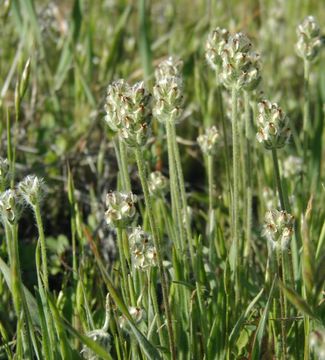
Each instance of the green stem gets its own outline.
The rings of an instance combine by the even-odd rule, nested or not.
[[[251,158],[250,135],[250,112],[249,95],[246,91],[244,94],[245,100],[245,126],[246,148],[245,169],[246,177],[245,175],[246,181],[246,192],[245,190],[246,198],[246,243],[244,255],[246,259],[249,255],[250,249],[251,234],[252,220],[252,183],[251,178],[252,180],[251,167]]]
[[[127,304],[130,304],[130,300],[128,282],[128,273],[126,263],[126,259],[124,251],[123,240],[123,229],[122,229],[118,227],[117,230],[117,234],[118,246],[120,261],[121,265],[123,282],[123,286],[124,294],[126,301]]]
[[[233,266],[235,285],[236,303],[238,303],[240,293],[239,288],[240,282],[238,281],[239,265],[238,255],[239,241],[239,143],[238,122],[237,103],[238,97],[237,90],[234,86],[232,89],[232,130],[233,152],[233,188],[232,207],[232,211],[233,245],[233,256],[234,254]]]
[[[208,236],[212,236],[215,227],[214,220],[214,158],[212,155],[208,155],[207,158],[207,162],[208,182],[209,204],[208,221]]]
[[[172,142],[172,126],[168,121],[166,124],[166,129],[168,152],[169,173],[170,181],[170,189],[172,201],[173,217],[177,219],[177,225],[178,243],[177,250],[181,249],[182,253],[185,248],[185,237],[186,237],[182,220],[181,203],[180,187],[177,178],[177,169],[176,169],[174,149]]]
[[[283,191],[280,174],[278,161],[277,152],[276,148],[272,148],[272,155],[276,181],[279,197],[280,201],[280,205],[282,210],[286,210]]]
[[[176,171],[180,190],[182,209],[182,219],[185,224],[186,235],[189,247],[190,255],[193,269],[195,268],[193,243],[191,227],[187,206],[187,201],[185,188],[184,177],[181,162],[179,148],[177,144],[176,137],[175,123],[168,120],[168,126],[170,126],[170,132],[172,145],[173,147],[174,159],[176,167]]]
[[[281,327],[281,333],[282,341],[281,339],[282,349],[282,358],[285,360],[287,359],[287,341],[286,326],[285,322],[287,311],[286,313],[286,308],[283,291],[280,288],[280,313],[281,321],[280,319]],[[276,250],[277,260],[278,275],[281,280],[285,283],[284,269],[283,264],[283,256],[281,246],[278,246]],[[282,267],[282,272],[281,270]]]
[[[42,268],[44,285],[45,290],[48,291],[49,289],[48,278],[47,257],[46,246],[44,232],[43,224],[41,215],[40,210],[40,205],[38,201],[37,201],[34,206],[34,212],[36,220],[39,236],[39,238],[41,246]]]
[[[304,158],[305,162],[306,164],[307,158],[308,138],[310,126],[310,96],[309,87],[310,67],[310,63],[308,60],[304,60],[304,94],[303,115],[303,140]]]
[[[163,300],[166,314],[167,326],[169,339],[169,343],[171,355],[173,360],[176,360],[176,349],[175,347],[171,313],[168,296],[168,290],[167,277],[163,266],[163,262],[160,239],[153,212],[151,197],[150,198],[149,190],[145,165],[143,158],[143,154],[139,145],[135,149],[136,160],[140,179],[144,195],[145,202],[152,234],[153,241],[156,248],[157,254],[157,260],[159,272],[161,280]]]
[[[122,177],[123,187],[125,191],[131,191],[131,186],[129,173],[127,163],[128,165],[127,158],[127,149],[125,144],[120,138],[119,140],[119,144],[120,158],[122,170]]]

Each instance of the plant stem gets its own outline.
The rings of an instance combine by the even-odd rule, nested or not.
[[[182,208],[182,219],[185,224],[186,235],[189,247],[191,260],[193,269],[195,268],[194,257],[194,252],[192,234],[189,216],[187,208],[187,203],[185,187],[183,172],[181,162],[179,148],[177,144],[176,137],[175,123],[168,120],[168,127],[170,127],[169,135],[171,136],[171,140],[173,148],[174,158],[175,163],[176,167],[176,171],[179,185],[181,198]]]
[[[238,124],[237,103],[238,97],[237,90],[234,86],[232,89],[232,130],[233,152],[233,187],[232,208],[232,212],[233,244],[233,268],[235,284],[236,302],[237,303],[239,299],[239,288],[240,282],[238,281],[239,265],[238,255],[239,239],[239,143]]]
[[[162,288],[163,299],[166,315],[168,333],[169,339],[169,343],[171,355],[173,360],[176,360],[176,349],[175,347],[171,313],[168,297],[168,288],[167,279],[163,263],[161,247],[158,230],[156,226],[155,218],[154,217],[151,198],[149,192],[148,183],[144,160],[143,159],[143,154],[140,146],[135,147],[135,152],[139,175],[144,195],[145,202],[152,234],[154,244],[156,248],[157,256],[157,260],[159,272],[161,280]]]
[[[121,163],[122,181],[124,190],[128,192],[131,190],[130,176],[129,176],[127,164],[128,164],[127,159],[127,151],[125,143],[120,139],[119,138],[119,143],[120,159]]]
[[[181,249],[182,253],[185,248],[185,237],[186,237],[184,229],[183,221],[182,220],[181,201],[180,189],[177,177],[177,171],[176,167],[175,160],[174,148],[172,142],[172,128],[171,130],[172,125],[168,121],[166,124],[166,129],[168,152],[169,173],[170,179],[170,189],[172,200],[173,215],[177,220],[178,246],[177,250]]]
[[[49,289],[48,278],[47,259],[46,246],[44,232],[43,224],[41,215],[40,210],[40,205],[38,201],[37,201],[34,206],[33,208],[36,220],[39,236],[41,247],[42,267],[44,286],[46,291],[50,290]]]
[[[282,210],[286,210],[282,186],[280,174],[278,161],[277,152],[276,148],[272,148],[272,155],[274,168],[276,181],[279,197],[280,201],[280,205]]]
[[[208,180],[208,184],[209,202],[208,223],[208,237],[212,235],[215,228],[214,219],[214,158],[212,155],[208,155],[207,158],[207,162]]]
[[[305,59],[304,62],[304,94],[303,115],[303,141],[304,157],[304,161],[305,165],[307,162],[307,158],[308,138],[310,126],[310,96],[309,87],[310,67],[310,63],[309,61]]]
[[[123,229],[122,229],[118,227],[117,230],[117,238],[118,242],[119,254],[122,271],[123,282],[124,294],[126,302],[129,306],[130,300],[128,284],[128,273],[126,263],[126,258],[124,253],[123,238]]]
[[[245,191],[246,197],[246,244],[244,254],[245,259],[249,256],[250,248],[251,235],[252,217],[252,183],[251,178],[252,180],[251,167],[251,158],[250,135],[250,113],[249,94],[245,90],[244,94],[245,102],[244,101],[245,111],[245,128],[246,146],[245,169],[246,187]]]

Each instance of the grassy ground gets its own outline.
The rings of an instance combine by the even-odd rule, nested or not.
[[[2,225],[0,232],[0,359],[207,359],[325,359],[325,319],[324,296],[325,263],[324,114],[325,92],[325,52],[322,48],[314,61],[304,61],[296,52],[297,27],[307,15],[314,15],[320,25],[321,34],[325,34],[325,4],[317,0],[257,1],[153,1],[75,0],[61,1],[5,0],[0,2],[1,30],[0,67],[0,205]],[[233,34],[242,30],[249,37],[254,50],[260,54],[259,72],[262,79],[257,90],[251,91],[224,86],[210,67],[205,53],[208,34],[218,26],[226,28]],[[148,92],[153,93],[151,131],[143,146],[128,146],[120,132],[115,132],[105,123],[107,86],[121,77],[131,84],[142,80]],[[269,150],[257,141],[259,102],[263,99],[277,102],[288,117],[291,137],[284,147]],[[154,74],[160,63],[170,55],[180,59],[183,65],[178,76],[184,79],[169,89],[174,102],[179,88],[183,98],[178,102],[177,122],[162,119],[157,112],[157,79]],[[137,195],[136,212],[128,226],[110,222],[105,199],[109,191],[131,191]],[[149,241],[154,259],[144,270],[136,267],[144,253],[135,252],[130,233],[140,225],[150,234]],[[265,215],[270,208],[275,218],[280,210],[294,216],[286,248],[272,247],[270,232],[277,230],[274,240],[280,241],[282,218],[270,227]],[[216,126],[219,134],[212,154],[203,153],[196,138],[212,126]],[[161,171],[170,180],[160,192],[153,194],[149,173]],[[5,189],[16,189],[7,205]],[[32,173],[44,182],[33,179],[22,180]],[[24,195],[25,206],[19,202]]]

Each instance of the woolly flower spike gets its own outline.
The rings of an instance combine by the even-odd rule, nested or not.
[[[156,83],[153,90],[154,100],[154,106],[153,111],[154,115],[159,121],[163,123],[167,121],[177,121],[180,115],[183,96],[182,94],[183,90],[183,83],[181,75],[182,63],[171,57],[160,63],[155,71]]]
[[[105,213],[106,221],[108,225],[113,226],[119,228],[124,228],[128,226],[132,221],[136,213],[135,202],[136,204],[137,199],[136,195],[132,194],[131,192],[125,193],[114,191],[116,192],[111,192],[107,194],[106,198],[106,202],[107,210]]]
[[[29,175],[23,179],[18,185],[18,188],[19,192],[22,196],[26,202],[28,204],[33,207],[34,206],[41,201],[42,198],[44,194],[44,183],[43,179],[41,179],[34,175]]]
[[[220,137],[220,135],[216,127],[212,125],[212,127],[206,129],[205,134],[200,135],[197,139],[197,141],[201,149],[204,154],[210,156],[215,155],[216,151],[216,146]]]
[[[144,316],[144,310],[137,306],[132,306],[128,308],[129,312],[136,324],[139,324],[142,320]],[[124,316],[120,316],[119,321],[120,328],[128,330],[127,326],[127,322]]]
[[[0,157],[0,190],[4,190],[5,186],[6,187],[9,177],[9,163],[7,159],[2,159],[4,158]]]
[[[140,226],[136,227],[130,235],[129,240],[130,248],[134,266],[141,270],[145,270],[157,264],[156,257],[156,250],[152,242],[151,236],[148,233],[144,232]]]
[[[320,29],[318,24],[316,20],[313,16],[309,16],[304,19],[302,23],[298,25],[297,29],[297,33],[298,39],[296,46],[297,55],[304,59],[310,61],[314,60],[317,56],[320,50],[323,45],[323,40],[320,34]]]
[[[222,63],[222,70],[220,74],[220,79],[226,88],[234,88],[248,90],[253,90],[259,83],[261,79],[259,68],[259,55],[251,50],[252,45],[248,37],[242,33],[237,33],[234,35],[229,37],[227,43],[223,46],[223,50],[221,51]]]
[[[15,191],[11,189],[8,190],[0,194],[0,215],[1,221],[5,224],[13,224],[17,223],[21,213],[21,203]]]
[[[124,80],[119,80],[108,86],[105,108],[106,113],[105,120],[111,129],[119,134],[129,146],[145,145],[150,131],[150,124],[152,115],[151,106],[151,96],[144,87],[143,82],[138,82],[132,87]]]
[[[100,345],[109,353],[111,349],[111,337],[107,332],[109,326],[110,316],[110,310],[109,295],[107,295],[106,302],[106,309],[105,322],[102,328],[100,329],[96,329],[87,333],[86,336],[89,337]],[[95,360],[100,359],[91,349],[86,346],[85,345],[81,351],[81,355],[82,354],[84,359],[91,360]]]
[[[310,336],[310,344],[311,346],[314,350],[318,357],[316,357],[320,360],[325,360],[325,329],[323,328],[324,329],[319,329],[312,332]]]
[[[292,156],[288,156],[290,157],[286,158],[283,164],[283,175],[285,178],[289,178],[298,174],[301,174],[303,170],[303,159],[299,157]]]
[[[290,214],[285,211],[281,210],[281,211],[274,209],[267,211],[265,218],[264,231],[263,235],[267,238],[271,245],[271,249],[281,248],[282,250],[286,250],[293,232],[294,221],[294,217]]]
[[[149,190],[152,195],[158,197],[162,197],[167,193],[169,185],[169,182],[167,178],[159,171],[154,171],[156,172],[152,172],[149,176]]]
[[[228,30],[218,27],[212,31],[208,36],[205,47],[205,56],[208,63],[213,70],[217,71],[222,64],[222,59],[221,54],[224,48],[224,47],[228,40],[229,34]]]
[[[285,113],[282,110],[276,103],[272,103],[266,100],[264,100],[258,104],[258,108],[259,114],[257,119],[258,125],[258,131],[256,135],[258,142],[263,143],[266,149],[271,149],[280,148],[284,146],[288,143],[291,135],[291,131],[289,127],[289,120]]]

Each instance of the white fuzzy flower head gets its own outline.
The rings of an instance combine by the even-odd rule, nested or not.
[[[18,185],[18,190],[27,204],[33,207],[41,201],[44,195],[44,183],[43,179],[36,177],[38,176],[32,175],[27,175]]]
[[[135,202],[136,204],[137,198],[132,192],[126,193],[114,191],[107,194],[106,198],[106,202],[107,210],[105,214],[106,221],[109,226],[120,228],[124,228],[128,226],[132,221],[136,213]]]
[[[289,125],[289,120],[287,116],[278,105],[267,100],[264,100],[258,104],[258,108],[259,114],[257,119],[258,127],[258,131],[256,135],[257,141],[263,144],[266,149],[271,149],[280,148],[286,145],[290,141],[291,131]]]
[[[0,191],[4,190],[10,178],[10,169],[8,160],[1,157],[0,158]]]
[[[323,328],[319,329],[318,329],[312,332],[310,336],[310,345],[313,349],[316,355],[317,355],[317,359],[321,360],[325,360],[325,329]]]
[[[313,16],[307,16],[299,26],[298,24],[297,31],[298,40],[296,44],[296,49],[298,56],[306,60],[311,61],[317,58],[321,48],[323,47],[324,43],[322,36],[320,34],[320,29],[318,24],[316,20]]]
[[[220,79],[226,88],[230,89],[235,87],[237,89],[252,90],[256,88],[261,79],[260,70],[260,62],[259,55],[251,50],[252,45],[248,37],[242,33],[236,33],[235,35],[229,36],[227,42],[223,47],[221,54],[222,60],[222,70],[220,73]]]
[[[153,90],[154,101],[153,114],[160,122],[164,123],[167,121],[171,121],[176,122],[180,118],[183,96],[183,82],[181,74],[182,66],[182,62],[171,57],[159,64],[155,72],[156,83]]]
[[[228,40],[229,34],[228,30],[223,28],[217,27],[209,34],[206,42],[205,49],[205,56],[207,61],[209,65],[213,70],[218,71],[222,64],[222,59],[221,55],[225,45]]]
[[[299,157],[294,156],[290,156],[286,158],[283,163],[283,175],[286,179],[287,178],[293,177],[302,173],[303,169],[303,159]]]
[[[17,195],[16,191],[11,189],[10,189],[0,194],[0,218],[3,223],[4,224],[8,224],[12,225],[17,223],[21,214],[22,209],[22,205],[20,199]]]
[[[109,353],[111,349],[111,336],[105,331],[101,329],[97,329],[87,333],[86,336],[90,338],[101,346]],[[101,359],[98,355],[94,353],[91,349],[86,346],[85,345],[81,351],[81,352],[83,359],[92,360],[97,360]]]
[[[129,236],[129,241],[131,254],[133,263],[135,268],[142,270],[146,270],[157,265],[157,258],[156,249],[153,244],[151,236],[147,233],[138,225]]]
[[[128,308],[130,314],[135,323],[138,324],[143,320],[145,314],[144,310],[139,307],[140,306],[132,306]],[[120,328],[127,330],[128,330],[127,323],[127,322],[124,316],[120,316],[119,321]]]
[[[215,155],[217,150],[217,145],[219,141],[220,137],[220,135],[216,127],[212,125],[212,127],[206,129],[205,133],[200,135],[197,139],[197,141],[200,147],[203,154],[210,156]]]
[[[152,195],[158,197],[164,197],[164,195],[168,192],[169,184],[168,178],[163,175],[160,171],[155,171],[149,174],[149,181],[148,186],[149,184],[149,190],[151,194]]]
[[[139,82],[131,86],[124,80],[119,80],[108,86],[105,108],[106,113],[105,120],[108,125],[113,131],[118,132],[121,138],[130,146],[144,145],[145,144],[150,133],[150,126],[152,114],[151,103],[151,96],[145,89],[143,82]]]
[[[293,233],[294,221],[294,217],[290,214],[282,210],[273,209],[266,212],[265,216],[263,237],[264,235],[270,243],[272,249],[280,248],[283,250],[287,250],[291,238]]]

